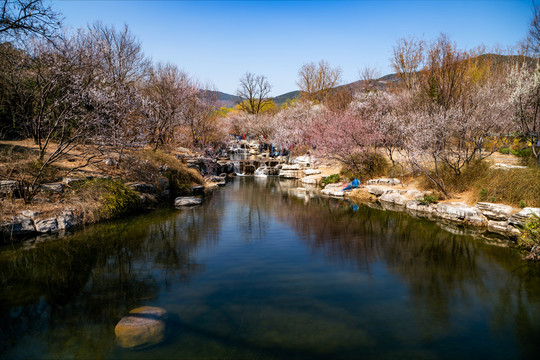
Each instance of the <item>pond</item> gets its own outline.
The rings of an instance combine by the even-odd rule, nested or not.
[[[206,198],[202,206],[183,210],[167,208],[122,220],[90,226],[63,237],[42,242],[38,240],[0,249],[0,357],[12,359],[43,358],[163,359],[259,359],[482,358],[499,359],[536,357],[540,351],[540,267],[522,262],[518,254],[502,242],[450,232],[432,222],[412,217],[404,213],[381,210],[295,190],[299,183],[269,178],[240,177]],[[160,345],[138,350],[122,349],[115,340],[114,325],[132,309],[144,305],[162,307],[170,313],[169,335]]]

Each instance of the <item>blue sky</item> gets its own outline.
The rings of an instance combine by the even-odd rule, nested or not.
[[[145,53],[155,61],[174,63],[204,83],[212,82],[221,92],[234,93],[241,77],[246,71],[265,75],[273,86],[272,95],[278,95],[296,89],[297,72],[303,63],[324,59],[332,65],[342,67],[345,83],[359,80],[358,72],[366,66],[377,68],[382,75],[391,73],[390,62],[392,47],[398,38],[415,35],[430,41],[444,31],[460,48],[467,49],[483,44],[489,48],[497,45],[504,48],[511,46],[526,36],[532,12],[532,0],[482,1],[389,1],[224,1],[158,1],[52,0],[53,7],[63,13],[65,26],[77,28],[96,21],[119,26],[127,23],[131,30],[141,41]]]

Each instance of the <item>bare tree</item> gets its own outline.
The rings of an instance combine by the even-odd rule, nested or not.
[[[271,90],[271,86],[265,76],[261,75],[256,75],[247,71],[240,80],[240,86],[237,90],[237,95],[239,99],[238,103],[243,110],[250,114],[259,114],[268,104],[268,96]]]
[[[0,37],[4,37],[11,38],[23,35],[35,34],[46,38],[50,37],[55,30],[59,28],[60,24],[60,15],[49,6],[45,5],[43,0],[4,0],[0,2]]]
[[[527,52],[532,56],[538,57],[540,54],[540,9],[533,1],[533,17],[530,23],[528,35],[526,41]]]
[[[367,66],[359,72],[359,76],[361,83],[361,89],[365,92],[371,92],[376,90],[378,81],[376,80],[380,77],[380,73],[377,69]]]
[[[100,86],[96,88],[97,93],[94,99],[99,99],[94,103],[96,116],[101,118],[100,124],[106,127],[103,140],[111,145],[121,154],[126,147],[143,145],[148,137],[148,128],[146,99],[142,95],[141,89],[145,76],[147,76],[150,60],[143,54],[140,41],[131,33],[126,24],[121,30],[117,30],[112,26],[105,26],[100,23],[96,23],[89,27],[89,34],[92,48],[97,52],[96,77],[100,82]]]
[[[299,77],[297,84],[302,91],[302,95],[307,99],[311,101],[317,101],[323,104],[332,89],[340,84],[342,80],[342,70],[338,67],[332,68],[325,60],[321,60],[317,65],[313,62],[303,64],[298,73]]]
[[[393,56],[391,60],[392,65],[401,83],[406,89],[411,90],[416,86],[417,73],[420,69],[424,59],[424,51],[425,45],[424,41],[411,37],[408,38],[400,38],[397,43],[393,48]]]
[[[167,144],[172,140],[175,127],[179,125],[184,105],[188,99],[198,91],[193,85],[191,80],[185,72],[179,70],[175,65],[158,63],[157,66],[150,69],[148,79],[145,85],[144,92],[149,101],[148,106],[149,106],[151,115],[149,120],[151,125],[150,134],[151,138],[150,142],[155,144],[155,149],[160,144]]]

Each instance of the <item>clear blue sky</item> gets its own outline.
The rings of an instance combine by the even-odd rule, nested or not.
[[[508,47],[525,37],[532,12],[532,0],[482,1],[321,1],[269,1],[265,2],[247,1],[108,1],[52,0],[53,7],[63,13],[66,26],[77,28],[98,20],[119,27],[127,23],[131,30],[142,42],[144,52],[154,60],[174,63],[204,83],[211,82],[221,91],[234,94],[240,78],[246,71],[266,75],[273,87],[272,95],[278,95],[296,89],[297,72],[303,63],[325,59],[332,65],[342,67],[345,82],[358,81],[358,71],[367,66],[377,68],[382,75],[392,72],[390,66],[392,47],[398,38],[414,34],[430,41],[444,31],[460,48],[467,49],[483,44],[489,48],[495,46]]]

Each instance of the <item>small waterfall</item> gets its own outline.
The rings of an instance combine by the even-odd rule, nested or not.
[[[268,168],[265,166],[261,166],[255,170],[254,176],[259,177],[267,177],[268,175]]]

